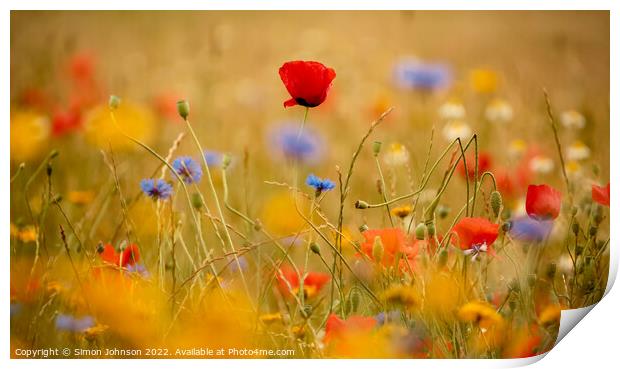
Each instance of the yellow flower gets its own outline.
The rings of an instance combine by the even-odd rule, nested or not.
[[[286,235],[293,234],[303,229],[305,225],[305,221],[299,215],[296,209],[294,200],[291,194],[287,192],[280,192],[267,200],[263,209],[261,219],[267,229],[281,236]],[[299,196],[298,203],[301,212],[307,213],[308,203],[306,198]]]
[[[98,324],[94,326],[87,329],[83,332],[84,336],[88,341],[92,341],[101,335],[108,330],[108,326],[100,324]]]
[[[561,306],[557,304],[554,304],[546,306],[539,315],[538,319],[540,324],[544,325],[556,323],[560,323],[559,322],[561,315]]]
[[[33,242],[37,240],[38,234],[36,227],[32,225],[25,226],[20,228],[15,225],[11,222],[10,231],[11,236],[15,238],[24,243]]]
[[[282,320],[282,315],[278,312],[279,313],[264,314],[260,315],[259,320],[260,318],[260,321],[267,325],[279,322],[283,321]]]
[[[106,149],[111,145],[112,149],[119,150],[131,150],[137,148],[137,145],[122,135],[120,129],[126,134],[148,145],[153,140],[155,118],[153,113],[144,107],[123,102],[114,112],[118,126],[112,120],[109,107],[106,105],[99,106],[91,110],[85,117],[85,135],[88,142],[98,147]]]
[[[403,205],[405,206],[396,207],[391,210],[391,213],[395,216],[401,218],[401,219],[407,217],[412,211],[412,207],[408,205]]]
[[[70,202],[77,205],[86,205],[92,202],[96,194],[92,191],[70,191],[68,194],[68,198],[69,202]]]
[[[495,92],[498,86],[498,76],[496,72],[492,70],[486,69],[475,69],[470,72],[470,79],[471,85],[474,91],[481,93],[491,93]]]
[[[391,304],[400,305],[409,310],[414,308],[419,305],[419,300],[415,292],[412,287],[401,285],[392,285],[384,292],[383,297],[387,304]]]
[[[509,147],[509,154],[512,156],[517,158],[521,156],[525,151],[527,147],[527,145],[525,141],[521,139],[515,139],[510,142]]]
[[[473,301],[467,303],[460,308],[457,314],[460,320],[477,324],[483,329],[487,329],[493,326],[503,324],[503,319],[499,313],[488,303],[481,301]]]
[[[10,122],[10,159],[19,162],[32,160],[38,158],[45,147],[50,132],[49,121],[45,116],[30,112],[18,112],[11,115]]]

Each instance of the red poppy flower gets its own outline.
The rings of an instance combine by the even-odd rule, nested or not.
[[[532,218],[538,220],[556,219],[560,213],[562,194],[550,186],[544,184],[542,185],[532,185],[528,186],[526,198],[526,213]]]
[[[81,125],[81,117],[79,112],[72,109],[66,110],[59,110],[53,115],[52,120],[52,134],[55,136],[61,136],[68,133],[79,129]]]
[[[418,248],[416,244],[410,240],[407,239],[402,229],[398,228],[386,228],[384,229],[376,229],[363,231],[363,235],[366,241],[361,245],[361,250],[372,259],[373,257],[373,251],[374,241],[377,236],[379,236],[384,249],[382,264],[385,266],[390,266],[394,264],[394,258],[399,251],[408,260],[414,259],[417,254]],[[400,266],[401,268],[406,267],[406,260],[401,260]]]
[[[478,176],[480,176],[485,172],[490,170],[492,166],[492,162],[491,155],[485,152],[480,152],[478,155]],[[476,171],[475,162],[475,155],[473,154],[466,155],[467,167],[467,171],[468,177],[472,180],[474,179]],[[457,168],[462,177],[465,178],[465,165],[462,159],[458,164]]]
[[[284,102],[284,107],[299,105],[307,107],[314,107],[318,106],[325,101],[333,80],[336,76],[335,71],[318,62],[312,61],[292,61],[284,64],[279,70],[279,74],[281,79],[292,98]]]
[[[280,272],[276,274],[278,282],[278,288],[282,294],[282,295],[287,296],[290,294],[296,295],[299,291],[300,283],[299,277],[293,268],[287,265],[280,268]],[[307,297],[315,296],[330,279],[330,274],[314,272],[309,272],[304,281],[304,292]],[[301,270],[300,274],[305,274]]]
[[[598,186],[593,184],[591,190],[591,194],[593,201],[605,206],[610,207],[610,182],[605,186]]]
[[[331,314],[328,318],[326,324],[324,340],[325,343],[329,343],[331,340],[343,338],[350,334],[367,333],[371,331],[376,325],[377,321],[372,317],[366,317],[358,315],[353,315],[345,320],[341,319],[335,314]]]
[[[478,218],[464,217],[454,226],[453,231],[458,237],[459,247],[463,250],[469,250],[476,246],[486,245],[489,249],[483,251],[490,251],[490,246],[494,243],[498,236],[499,225],[491,222],[483,218]]]
[[[114,247],[110,244],[106,244],[98,251],[100,256],[103,261],[117,266],[125,267],[130,266],[135,264],[139,261],[140,255],[138,247],[134,244],[130,244],[120,253],[117,252]]]

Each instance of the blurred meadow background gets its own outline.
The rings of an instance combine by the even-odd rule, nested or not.
[[[11,12],[11,347],[164,348],[177,357],[202,356],[175,352],[176,348],[203,346],[294,349],[296,357],[528,357],[552,348],[560,309],[594,303],[606,285],[609,226],[606,218],[591,235],[589,219],[604,211],[591,204],[590,186],[609,183],[609,12],[559,11],[320,11],[142,11],[137,12],[15,11]],[[427,221],[425,214],[457,156],[454,145],[431,176],[427,169],[458,136],[466,142],[476,133],[480,170],[494,173],[501,199],[501,213],[495,216],[488,181],[483,183],[476,214],[500,226],[498,253],[466,268],[469,258],[450,245],[431,246],[434,235],[416,226]],[[155,157],[122,135],[110,116],[109,95],[121,97],[115,116],[124,131],[171,161],[182,155],[203,163],[177,107],[177,100],[186,99],[192,108],[189,119],[204,151],[219,199],[246,217],[224,208],[235,248],[246,251],[237,259],[220,236],[225,233],[206,179],[189,187],[190,203],[176,180]],[[325,103],[309,110],[300,145],[298,134],[305,109],[281,106],[289,97],[277,69],[290,60],[316,60],[335,70],[336,77]],[[330,241],[336,238],[340,201],[338,189],[321,194],[320,213],[315,214],[314,190],[304,184],[309,173],[338,182],[338,168],[346,175],[351,158],[372,123],[390,107],[394,108],[376,128],[359,153],[343,207],[344,218],[338,247],[355,272],[346,268],[318,231],[313,231],[295,209],[296,201]],[[526,185],[545,183],[563,192],[562,214],[541,238],[510,234],[515,219],[525,214]],[[367,230],[399,228],[415,250],[413,271],[358,265],[376,259],[375,240]],[[460,217],[470,180],[457,168],[441,197],[432,228],[445,237]],[[106,244],[121,253],[131,244],[140,248],[140,261],[119,270],[139,276],[99,279],[92,275],[105,274]],[[287,297],[302,275],[279,273],[286,263],[321,274],[328,282],[318,283],[294,301]],[[140,180],[161,176],[174,186],[173,201],[154,201],[141,193]],[[373,204],[414,191],[426,178],[429,186],[398,204],[403,216],[381,208],[355,209],[356,199]],[[548,93],[565,160],[564,176],[542,89]],[[307,196],[294,201],[289,186],[296,184]],[[372,152],[375,140],[382,143],[377,162]],[[565,175],[571,183],[571,197],[565,185]],[[537,268],[527,269],[533,257]]]

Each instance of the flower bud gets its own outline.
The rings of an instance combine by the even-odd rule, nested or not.
[[[446,248],[444,246],[439,253],[438,258],[438,264],[439,268],[443,268],[447,263],[448,259],[448,252]]]
[[[260,231],[262,228],[262,224],[259,219],[256,219],[254,222],[254,230],[256,231]]]
[[[425,224],[423,223],[419,223],[421,224],[418,224],[415,230],[416,238],[418,240],[423,240],[425,239],[425,235],[427,228]]]
[[[312,242],[310,245],[310,250],[314,253],[318,255],[320,255],[320,249],[319,245],[316,242]]]
[[[53,170],[51,162],[48,162],[47,165],[46,169],[46,173],[48,177],[52,175]]]
[[[361,300],[361,296],[357,288],[354,288],[350,291],[349,296],[349,301],[350,313],[356,312],[359,306]]]
[[[592,218],[595,224],[597,225],[601,223],[603,218],[603,214],[602,207],[598,205],[594,208]]]
[[[430,223],[426,224],[426,228],[428,236],[431,237],[435,236],[435,226],[434,222],[428,222]]]
[[[114,95],[110,95],[108,105],[109,103],[109,108],[112,110],[116,110],[119,106],[121,102],[121,100],[118,96]]]
[[[491,193],[490,200],[491,207],[493,211],[493,212],[496,217],[499,215],[500,210],[502,206],[502,199],[501,195],[499,191],[494,191]]]
[[[552,264],[549,264],[546,271],[546,275],[548,279],[552,280],[555,276],[557,269],[557,265],[554,263],[550,263]]]
[[[529,274],[527,277],[527,282],[530,288],[532,288],[535,286],[537,279],[537,278],[536,274]]]
[[[576,235],[574,236],[578,236],[579,234],[579,232],[580,228],[578,223],[574,222],[571,227],[573,232]]]
[[[362,233],[368,230],[370,228],[365,224],[364,224],[359,227],[359,231]]]
[[[225,171],[228,168],[232,160],[231,156],[227,153],[224,153],[222,157],[222,167]]]
[[[578,257],[579,256],[583,253],[584,249],[583,245],[579,244],[577,245],[576,245],[575,249],[575,253]]]
[[[373,150],[373,154],[376,158],[378,156],[381,150],[382,144],[380,141],[375,141],[373,144],[372,148]]]
[[[592,225],[591,227],[590,225],[589,231],[589,235],[592,237],[596,235],[598,231],[598,227],[594,225]]]
[[[59,155],[59,151],[55,149],[53,149],[50,153],[50,159],[54,159],[55,158]]]
[[[191,201],[192,205],[196,210],[200,210],[204,204],[203,203],[202,199],[199,193],[193,193],[191,197]]]
[[[439,205],[437,209],[437,213],[440,219],[445,219],[449,214],[451,209],[448,207],[444,205]]]
[[[380,236],[376,236],[374,240],[372,252],[372,255],[375,261],[379,263],[382,261],[384,253],[384,247],[381,240]]]
[[[366,202],[361,200],[357,200],[355,203],[355,208],[360,209],[367,209],[369,206],[370,205]]]
[[[180,116],[185,120],[189,115],[190,111],[190,107],[189,103],[185,100],[179,100],[177,103],[177,110]]]
[[[302,310],[301,312],[303,317],[306,319],[307,319],[311,316],[313,312],[313,308],[312,305],[305,305]]]

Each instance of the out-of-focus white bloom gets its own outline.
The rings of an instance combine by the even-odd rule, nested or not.
[[[541,174],[545,174],[551,172],[554,168],[554,163],[552,159],[548,157],[541,155],[537,155],[531,159],[529,164],[530,168],[533,172]]]
[[[513,208],[512,209],[511,215],[514,217],[526,216],[527,215],[526,210],[526,201],[525,197],[521,197],[516,202]]]
[[[506,123],[510,122],[513,118],[513,110],[511,105],[507,101],[500,99],[493,99],[487,106],[485,111],[485,115],[487,119],[491,122],[498,123]]]
[[[568,176],[574,179],[578,178],[581,176],[582,172],[582,167],[577,161],[571,160],[572,161],[568,161],[565,165],[566,172]]]
[[[458,100],[449,100],[444,103],[440,107],[438,111],[440,118],[444,120],[461,120],[465,118],[466,112],[465,108],[462,103]]]
[[[410,155],[409,152],[405,146],[399,143],[392,143],[386,151],[383,157],[384,163],[389,166],[398,166],[405,165],[409,160]]]
[[[567,148],[566,155],[567,159],[571,161],[577,161],[584,160],[590,157],[591,150],[582,142],[577,140]]]
[[[462,140],[469,138],[472,134],[472,130],[470,126],[466,122],[459,120],[455,120],[447,123],[444,127],[442,132],[445,139],[449,142],[451,142],[458,138]]]
[[[559,259],[557,264],[558,270],[564,274],[571,274],[574,266],[571,257],[567,254],[563,254]]]
[[[525,141],[521,139],[515,139],[510,142],[508,150],[510,156],[517,158],[521,157],[525,151],[527,147],[527,145]]]
[[[580,113],[574,110],[570,110],[562,113],[560,119],[563,126],[569,129],[581,129],[586,125],[586,120],[584,116]]]

